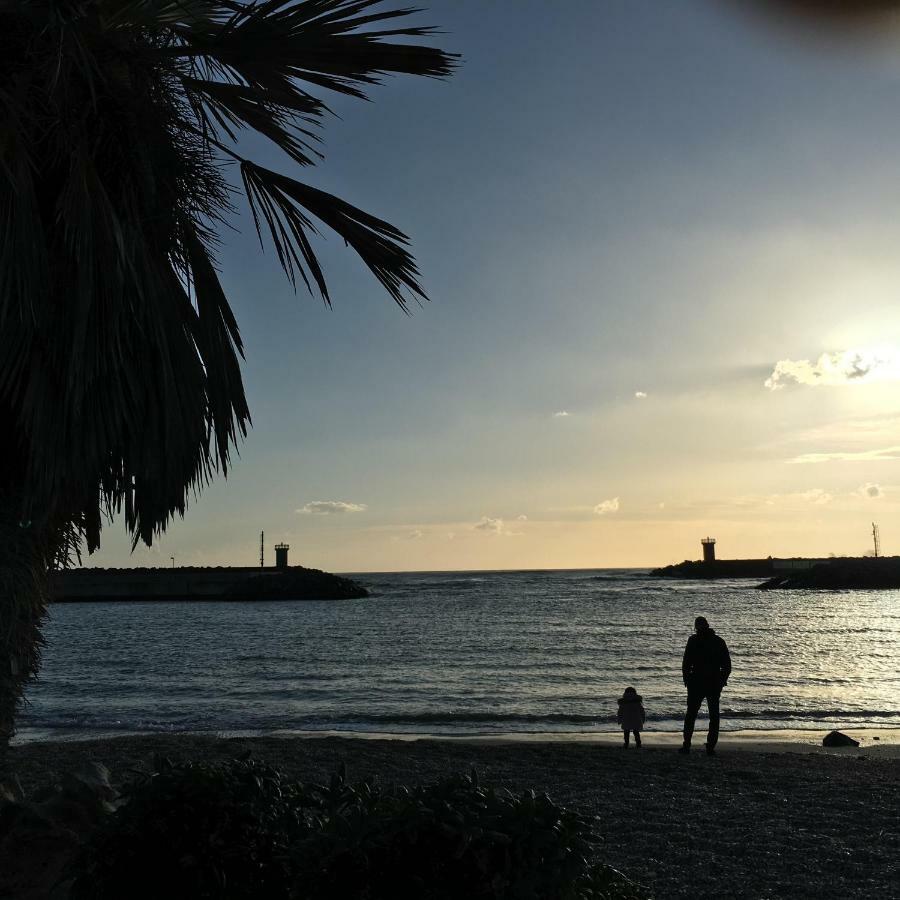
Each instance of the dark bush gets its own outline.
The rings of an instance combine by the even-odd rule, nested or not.
[[[74,866],[73,899],[80,900],[115,898],[283,898],[287,900],[458,900],[578,900],[645,897],[621,874],[592,862],[597,841],[592,819],[554,804],[548,797],[528,792],[518,796],[479,787],[476,776],[451,778],[430,786],[379,788],[366,783],[349,785],[341,772],[321,787],[283,781],[277,771],[256,763],[178,765],[159,760],[157,771],[129,785],[126,802],[96,833]]]
[[[306,827],[303,819],[304,801],[295,795],[298,787],[284,785],[278,771],[257,762],[237,761],[221,765],[174,763],[158,757],[152,773],[137,778],[124,789],[122,806],[97,830],[74,865],[73,900],[120,900],[124,898],[250,898],[287,897],[294,878],[288,854],[289,847]]]

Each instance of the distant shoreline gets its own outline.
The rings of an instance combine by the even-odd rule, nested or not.
[[[900,589],[900,557],[880,557],[790,558],[688,560],[651,570],[650,577],[687,580],[764,579],[756,586],[762,590],[811,589],[835,590],[852,589],[885,590]]]

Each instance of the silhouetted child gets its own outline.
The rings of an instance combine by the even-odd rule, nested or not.
[[[618,702],[617,721],[622,728],[624,735],[624,748],[629,746],[630,733],[634,732],[635,744],[637,748],[641,748],[641,732],[647,715],[642,704],[642,698],[633,687],[627,687]]]

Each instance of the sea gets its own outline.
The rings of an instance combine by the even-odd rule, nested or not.
[[[366,599],[329,602],[190,602],[75,603],[52,606],[45,629],[47,643],[41,674],[28,690],[16,740],[80,739],[114,734],[188,731],[235,735],[322,732],[447,735],[584,734],[615,731],[616,699],[631,685],[644,697],[648,730],[678,731],[686,702],[679,665],[696,615],[704,615],[729,645],[734,671],[722,698],[723,730],[900,728],[900,591],[757,591],[754,581],[679,581],[650,578],[646,570],[596,570],[353,574],[372,594]]]

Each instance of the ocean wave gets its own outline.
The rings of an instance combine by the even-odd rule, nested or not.
[[[844,719],[863,720],[900,718],[900,710],[852,710],[832,709],[810,710],[768,709],[753,711],[722,709],[721,714],[723,718],[743,719],[829,721],[836,719]]]
[[[416,714],[378,715],[348,711],[344,714],[296,715],[260,711],[246,716],[234,710],[234,716],[219,715],[202,719],[184,715],[173,720],[140,717],[91,715],[23,715],[19,722],[23,736],[30,732],[57,733],[87,737],[103,733],[172,733],[183,732],[212,733],[250,730],[261,733],[286,730],[307,731],[334,731],[421,734],[435,733],[465,735],[501,733],[564,733],[607,732],[617,730],[614,715],[586,715],[575,713],[540,714],[477,712],[425,712]],[[883,710],[850,711],[830,709],[811,711],[768,710],[755,712],[724,710],[723,729],[738,727],[745,729],[807,729],[869,725],[892,728],[900,727],[900,712]],[[647,716],[647,729],[680,730],[684,710],[674,710],[670,713]]]
[[[338,718],[375,724],[389,723],[403,725],[457,724],[476,723],[517,724],[565,724],[582,725],[615,723],[617,717],[613,714],[547,713],[499,713],[487,711],[455,712],[436,711],[411,714],[349,714]],[[808,721],[896,719],[900,722],[900,710],[771,710],[749,711],[724,709],[722,713],[722,719],[774,721]],[[683,707],[646,716],[648,722],[657,722],[681,720],[684,714]],[[319,720],[326,721],[331,717],[315,717]]]
[[[551,713],[503,713],[487,710],[455,711],[424,711],[416,713],[374,713],[348,710],[340,713],[289,714],[273,710],[256,709],[250,716],[244,711],[233,710],[235,721],[224,721],[230,718],[227,714],[215,716],[212,720],[196,721],[189,711],[180,710],[176,721],[124,715],[106,716],[101,714],[63,715],[24,713],[21,718],[22,723],[32,727],[127,729],[170,731],[184,728],[239,727],[249,721],[257,728],[262,723],[282,725],[286,722],[325,726],[351,722],[359,724],[417,726],[470,724],[529,725],[541,724],[602,725],[616,722],[615,714],[586,714],[573,712]],[[737,710],[726,708],[721,712],[723,720],[806,722],[900,720],[900,710],[864,709],[860,710],[832,709],[801,710],[787,709]],[[648,723],[680,721],[684,713],[683,707],[647,714]]]

